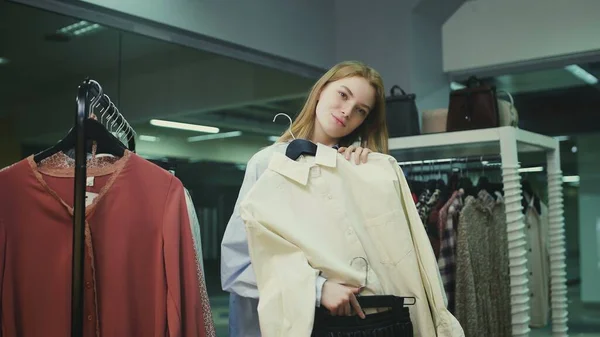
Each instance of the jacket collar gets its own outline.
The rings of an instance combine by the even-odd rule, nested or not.
[[[283,154],[278,152],[274,153],[269,163],[269,169],[278,173],[303,185],[307,185],[311,167],[318,165],[328,167],[335,168],[337,164],[337,157],[338,153],[336,149],[319,143],[317,147],[315,158],[313,164],[302,159],[295,161],[289,158]]]

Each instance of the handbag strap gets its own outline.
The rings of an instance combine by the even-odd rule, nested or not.
[[[402,88],[397,85],[393,85],[391,89],[390,88],[390,93],[392,96],[396,96],[398,95],[397,93],[398,89],[400,91],[402,95],[406,95],[406,93]]]
[[[466,85],[468,88],[477,87],[481,86],[482,84],[481,80],[475,76],[474,75],[469,77],[466,83]]]
[[[498,89],[497,94],[500,93],[502,93],[506,95],[506,97],[507,95],[512,106],[514,106],[514,100],[512,96],[508,91],[503,90],[499,90]]]

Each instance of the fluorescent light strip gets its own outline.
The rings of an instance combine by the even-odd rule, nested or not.
[[[277,136],[270,136],[269,135],[268,140],[272,142],[275,142],[281,137]]]
[[[220,133],[208,135],[203,135],[190,137],[186,140],[189,142],[195,142],[209,140],[237,137],[243,134],[242,133],[241,131],[234,131],[230,132]]]
[[[576,175],[574,176],[563,176],[562,181],[565,183],[579,183],[580,181],[580,176]]]
[[[58,32],[63,33],[71,33],[71,31],[74,31],[88,26],[90,24],[86,21],[79,21],[79,22],[72,24],[62,28],[58,29]]]
[[[140,141],[157,142],[160,140],[158,137],[147,135],[139,135],[139,139]]]
[[[566,70],[583,81],[588,84],[593,85],[597,84],[600,81],[596,77],[577,65],[570,65],[565,67],[565,71]]]
[[[9,59],[4,57],[0,57],[0,65],[7,64],[11,61]]]
[[[102,27],[98,24],[92,24],[90,26],[76,30],[73,33],[73,35],[81,35],[83,34],[92,32],[92,31],[100,29]]]
[[[552,137],[555,139],[559,141],[559,142],[564,141],[565,141],[569,140],[569,136],[554,136],[556,137]]]
[[[195,131],[199,132],[212,133],[214,134],[219,133],[220,129],[215,127],[201,125],[184,123],[175,122],[155,119],[150,120],[150,124],[155,126],[178,129],[182,130]]]
[[[453,90],[457,90],[462,89],[467,87],[459,83],[455,82],[451,82],[450,84],[450,88]]]
[[[95,31],[102,29],[103,27],[97,23],[93,23],[85,21],[79,21],[79,22],[72,24],[62,28],[58,29],[57,32],[61,34],[67,34],[71,35],[78,36]]]
[[[543,172],[544,168],[542,166],[539,166],[535,167],[530,167],[522,168],[518,169],[518,172],[522,173],[529,172]]]
[[[428,160],[416,161],[398,162],[399,165],[421,165],[443,163],[451,162],[455,160],[453,159],[438,159],[434,160]]]

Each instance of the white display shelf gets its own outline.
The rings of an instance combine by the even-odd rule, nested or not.
[[[416,136],[393,138],[389,138],[389,146],[390,154],[400,161],[409,161],[454,158],[461,158],[475,156],[497,155],[501,154],[501,140],[510,143],[516,142],[518,153],[541,152],[555,149],[558,145],[558,139],[511,127],[500,127],[487,129],[430,134]]]
[[[416,161],[498,155],[501,156],[507,227],[511,296],[511,313],[512,335],[522,337],[529,336],[529,283],[527,263],[526,241],[521,202],[522,196],[519,169],[519,155],[534,152],[545,152],[547,161],[549,225],[548,234],[551,284],[552,336],[567,336],[567,313],[565,247],[562,186],[562,174],[560,168],[560,159],[559,142],[553,138],[512,127],[494,128],[466,131],[442,133],[389,139],[390,154],[400,161]]]

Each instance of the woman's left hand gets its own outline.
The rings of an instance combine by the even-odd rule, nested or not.
[[[354,160],[357,165],[361,163],[365,163],[367,162],[368,154],[372,152],[370,149],[352,145],[348,147],[340,147],[337,152],[344,154],[345,158],[348,160],[352,159],[351,158],[351,154],[354,153]]]

